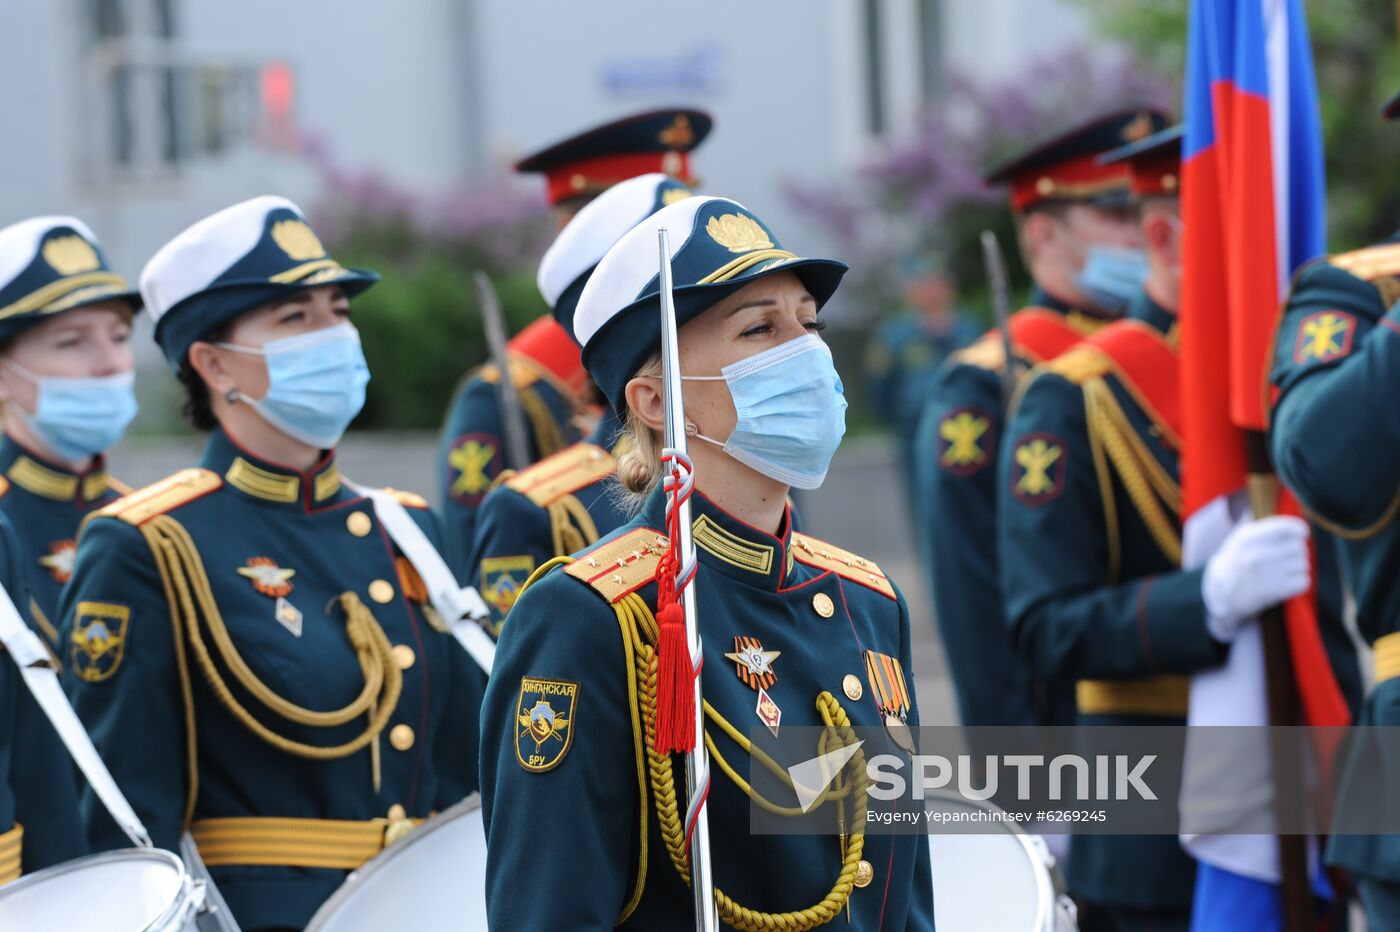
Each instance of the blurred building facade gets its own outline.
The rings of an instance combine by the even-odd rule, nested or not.
[[[38,213],[72,213],[85,217],[108,245],[114,262],[133,276],[155,248],[186,223],[238,199],[272,191],[314,202],[327,165],[379,172],[394,184],[426,197],[483,176],[540,145],[604,119],[653,106],[690,104],[714,111],[718,128],[696,160],[705,190],[737,197],[787,228],[784,181],[829,179],[856,161],[872,141],[908,125],[925,101],[936,100],[947,68],[1001,78],[1026,58],[1086,38],[1087,25],[1065,0],[710,0],[677,17],[680,6],[647,0],[239,0],[17,0],[0,5],[0,93],[13,137],[0,153],[5,195],[0,223]]]

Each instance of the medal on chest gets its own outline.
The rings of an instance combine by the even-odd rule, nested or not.
[[[781,651],[766,651],[756,638],[745,636],[734,636],[734,651],[725,654],[726,659],[734,661],[737,676],[744,683],[758,692],[755,714],[773,735],[777,735],[781,718],[781,709],[766,691],[776,683],[776,673],[772,664],[781,655]]]
[[[295,570],[281,567],[272,559],[265,557],[253,557],[246,560],[246,565],[237,569],[238,574],[250,580],[255,591],[275,600],[274,619],[296,638],[302,635],[303,615],[286,597],[292,592],[293,586],[291,579],[295,574]]]
[[[54,581],[61,585],[66,584],[71,577],[76,558],[76,545],[73,539],[64,539],[51,543],[48,555],[38,558],[37,562],[49,570]]]
[[[916,753],[911,730],[907,723],[907,716],[911,706],[910,696],[900,661],[896,658],[867,649],[864,654],[867,676],[888,734],[895,744],[910,754]]]

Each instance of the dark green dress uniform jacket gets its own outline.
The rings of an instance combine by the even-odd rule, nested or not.
[[[19,866],[25,874],[87,854],[78,812],[78,799],[72,760],[24,682],[13,660],[0,645],[0,835],[12,831],[17,823],[23,827]],[[15,602],[22,617],[28,616],[24,606],[28,599],[21,563],[22,548],[9,521],[0,517],[0,584]],[[0,845],[0,876],[13,871],[14,865],[8,862]]]
[[[680,929],[692,926],[692,894],[669,859],[640,763],[631,717],[628,666],[619,619],[609,601],[634,588],[654,610],[658,528],[664,527],[662,497],[657,493],[640,516],[564,569],[553,570],[524,592],[503,631],[483,709],[482,788],[488,839],[487,900],[493,929],[612,929],[620,920],[626,929]],[[781,728],[819,725],[818,695],[829,691],[857,726],[878,726],[882,720],[864,668],[863,650],[884,653],[910,671],[909,623],[905,602],[872,564],[784,528],[777,537],[748,526],[697,494],[693,501],[699,564],[696,586],[705,652],[702,687],[707,701],[745,736],[761,726],[756,714],[757,688],[764,688],[781,712]],[[744,907],[766,911],[800,910],[823,900],[840,872],[838,840],[830,836],[758,835],[750,833],[750,801],[715,761],[708,808],[716,885]],[[867,834],[864,840],[865,880],[850,896],[852,929],[932,929],[932,890],[926,837]],[[726,654],[740,650],[736,640],[773,656],[771,678],[750,677]],[[725,758],[747,779],[752,767],[744,752],[711,722],[708,730]],[[637,899],[638,863],[645,867],[645,884]],[[549,722],[535,741],[536,718]],[[683,765],[674,758],[683,797]],[[870,810],[895,806],[870,799]],[[829,927],[847,928],[842,914]]]
[[[218,429],[211,435],[201,464],[127,497],[92,518],[81,534],[74,577],[65,592],[60,617],[69,695],[104,759],[159,847],[175,848],[189,803],[198,841],[201,819],[253,816],[364,821],[384,818],[397,806],[409,817],[425,817],[476,790],[477,716],[485,678],[450,636],[438,630],[417,574],[405,566],[369,503],[343,485],[332,453],[304,474],[256,458]],[[243,928],[301,926],[346,877],[339,869],[223,864],[206,852],[214,878]],[[374,710],[336,724],[297,722],[254,692],[258,685],[303,710],[326,712],[350,707],[365,689],[367,676],[349,639],[364,620],[366,609],[384,638],[370,633],[370,664],[400,671],[402,690],[377,739],[354,751],[319,760],[273,745],[277,737],[320,749],[352,743],[387,702],[387,685],[375,696]],[[224,649],[206,608],[194,625],[166,599],[167,585],[198,587],[198,573],[187,569],[180,578],[159,568],[147,536],[159,529],[164,550],[187,531],[231,649]],[[121,844],[114,826],[87,794],[83,810],[91,843],[100,850]],[[433,541],[438,538],[438,523],[422,501],[408,499],[408,511]]]
[[[938,374],[919,425],[915,446],[916,516],[923,540],[938,628],[954,682],[961,722],[965,725],[1069,724],[1074,714],[1066,684],[1035,681],[1025,661],[1012,650],[1006,635],[997,573],[996,512],[997,459],[1004,426],[1003,354],[998,340],[985,339],[950,357]],[[1038,291],[1031,304],[1062,314],[1070,314],[1068,305]]]
[[[1381,649],[1395,644],[1381,639],[1400,631],[1400,588],[1395,567],[1400,556],[1400,526],[1394,519],[1400,495],[1400,428],[1390,406],[1400,381],[1400,312],[1394,303],[1400,295],[1400,238],[1399,234],[1383,244],[1315,262],[1300,270],[1285,306],[1277,335],[1271,380],[1278,393],[1271,415],[1270,441],[1277,470],[1310,513],[1338,533],[1343,572],[1355,597],[1357,627],[1365,640]],[[1338,835],[1332,841],[1328,859],[1360,876],[1400,884],[1400,836]],[[1357,743],[1343,762],[1339,805],[1346,811],[1350,775],[1372,774],[1370,786],[1400,786],[1400,764],[1367,743]],[[1380,675],[1357,720],[1362,725],[1400,725],[1400,679]],[[1392,795],[1365,793],[1365,818],[1394,825],[1400,806]]]
[[[1222,663],[1228,649],[1209,636],[1201,592],[1203,570],[1180,570],[1178,508],[1152,490],[1146,475],[1154,466],[1172,486],[1177,482],[1179,450],[1171,427],[1143,405],[1144,395],[1101,357],[1074,350],[1036,372],[1027,383],[1010,421],[999,472],[1001,569],[1010,635],[1036,673],[1080,680],[1080,723],[1123,725],[1184,724],[1187,681],[1168,676],[1195,672]],[[1074,839],[1068,874],[1071,891],[1093,902],[1129,908],[1183,910],[1189,907],[1194,866],[1173,837],[1085,836]],[[1342,626],[1340,590],[1328,539],[1319,538],[1319,619],[1339,676],[1355,695],[1357,675]],[[1130,326],[1144,324],[1173,344],[1174,317],[1143,294],[1132,304]],[[1113,436],[1122,437],[1139,451],[1131,466],[1108,449]],[[1152,503],[1145,512],[1128,491],[1129,481],[1149,490]],[[1117,429],[1102,425],[1103,399],[1121,414]],[[1145,515],[1157,508],[1156,534]],[[1098,426],[1090,432],[1090,409]]]
[[[505,446],[497,368],[488,365],[466,377],[453,395],[439,437],[438,460],[443,506],[445,545],[444,557],[459,579],[471,580],[471,555],[479,509],[489,489],[505,467]],[[581,439],[573,423],[574,409],[567,388],[530,367],[528,375],[517,375],[516,384],[527,422],[529,454],[533,463]]]
[[[619,421],[609,410],[587,440],[577,443],[513,475],[488,494],[477,515],[475,542],[464,581],[476,586],[492,611],[492,624],[497,632],[527,579],[538,566],[557,556],[564,556],[586,547],[630,520],[616,480],[617,463],[612,453],[622,429]]]
[[[30,606],[32,623],[52,650],[57,651],[57,612],[61,591],[71,574],[75,558],[78,529],[85,516],[119,497],[99,457],[89,470],[77,474],[65,465],[49,462],[6,435],[0,438],[0,472],[7,482],[0,486],[0,510],[21,534],[21,561],[33,600]]]

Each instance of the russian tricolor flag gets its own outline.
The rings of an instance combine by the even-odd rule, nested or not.
[[[1266,428],[1267,382],[1275,329],[1290,277],[1300,264],[1325,252],[1324,179],[1321,128],[1308,32],[1301,0],[1192,0],[1189,19],[1182,208],[1186,234],[1180,315],[1183,427],[1184,565],[1203,565],[1231,525],[1225,500],[1246,485],[1246,433]],[[1185,837],[1184,843],[1200,862],[1193,929],[1280,928],[1277,845],[1270,836]],[[1190,724],[1267,725],[1262,650],[1257,628],[1251,628],[1232,647],[1228,666],[1193,679]],[[1291,654],[1308,723],[1347,724],[1348,712],[1323,651],[1310,596],[1285,606]]]

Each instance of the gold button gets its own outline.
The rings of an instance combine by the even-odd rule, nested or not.
[[[355,537],[366,537],[372,529],[372,521],[367,513],[361,511],[355,511],[347,516],[346,523],[347,530]]]
[[[850,700],[859,700],[863,694],[863,687],[859,678],[853,674],[849,674],[844,677],[843,684],[843,690]]]
[[[371,599],[380,604],[386,604],[394,600],[395,594],[394,587],[388,581],[381,579],[377,579],[370,583],[368,590]]]
[[[415,655],[413,650],[409,646],[400,644],[393,647],[391,653],[394,662],[399,669],[406,670],[412,667],[415,661]]]
[[[835,612],[833,600],[826,593],[817,593],[812,600],[812,604],[814,609],[819,616],[823,618],[831,618]]]
[[[387,815],[388,820],[392,822],[402,820],[406,818],[406,810],[402,805],[396,803],[389,808]]]
[[[411,748],[414,742],[414,733],[412,728],[406,724],[400,724],[395,726],[390,732],[389,741],[393,748],[400,751],[405,751]]]
[[[874,869],[870,862],[862,859],[858,864],[854,880],[854,883],[857,888],[864,888],[870,885],[874,877]]]

